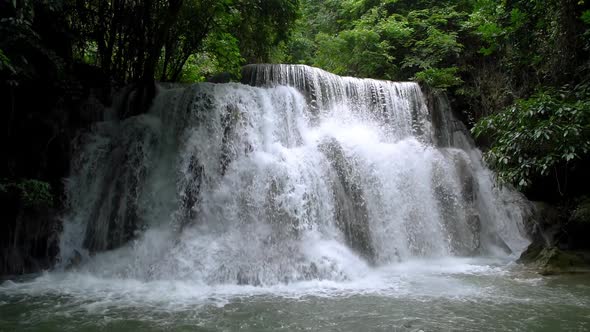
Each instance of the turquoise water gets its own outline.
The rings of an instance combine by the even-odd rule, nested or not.
[[[373,270],[357,280],[338,282],[320,280],[258,287],[251,286],[194,284],[189,281],[141,281],[125,279],[106,279],[80,273],[50,273],[25,282],[4,282],[0,287],[0,331],[303,331],[590,331],[590,275],[571,275],[544,277],[511,263],[488,260],[458,259],[444,259],[403,263]]]

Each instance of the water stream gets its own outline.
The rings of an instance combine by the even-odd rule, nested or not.
[[[513,190],[493,186],[493,175],[486,167],[463,125],[454,118],[443,96],[433,97],[429,108],[418,84],[339,77],[307,66],[259,65],[244,68],[244,84],[202,84],[161,90],[150,112],[133,118],[100,122],[78,140],[78,150],[67,185],[69,207],[64,215],[60,262],[54,271],[24,282],[4,282],[0,287],[0,331],[21,330],[135,330],[344,330],[425,331],[454,330],[584,330],[590,328],[590,285],[575,278],[542,279],[512,262],[529,243],[522,224],[528,208],[525,200]]]

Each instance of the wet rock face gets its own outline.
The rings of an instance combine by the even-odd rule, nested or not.
[[[582,200],[571,213],[569,218],[565,218],[557,209],[545,203],[536,202],[532,212],[525,224],[527,232],[531,235],[533,241],[521,255],[518,262],[530,265],[538,269],[540,273],[545,275],[567,273],[590,273],[590,253],[586,235],[590,233],[588,226],[587,201]]]
[[[54,203],[48,207],[27,208],[23,206],[19,193],[0,190],[0,207],[2,211],[0,219],[0,276],[7,275],[39,272],[52,266],[58,252],[58,236],[62,226],[60,218],[64,203],[63,180],[69,173],[72,154],[72,143],[79,132],[86,130],[95,122],[103,120],[106,107],[111,104],[112,95],[111,82],[98,67],[82,64],[74,64],[66,68],[60,77],[44,74],[48,68],[40,68],[40,76],[28,82],[24,82],[14,89],[0,92],[0,110],[13,110],[13,117],[3,122],[3,161],[0,165],[0,185],[6,182],[17,182],[29,180],[37,180],[51,184]]]
[[[518,261],[519,263],[528,264],[535,264],[540,259],[540,255],[543,250],[552,246],[559,231],[560,216],[557,210],[548,204],[541,202],[536,202],[532,204],[532,210],[526,219],[524,224],[525,230],[530,236],[532,241],[528,247],[521,255]]]
[[[525,226],[527,233],[531,235],[533,242],[537,242],[544,246],[551,246],[555,241],[556,237],[560,230],[560,224],[561,222],[559,212],[555,208],[544,202],[535,202],[531,213],[525,222]]]
[[[350,161],[346,157],[343,150],[335,139],[327,139],[321,144],[320,148],[327,158],[335,171],[336,175],[333,179],[333,191],[337,225],[345,236],[348,245],[362,255],[370,262],[374,262],[375,256],[375,251],[372,245],[369,224],[369,217],[362,189],[359,184],[355,181],[353,168]]]
[[[106,158],[98,161],[108,166],[103,171],[92,175],[102,181],[102,185],[98,200],[90,207],[91,211],[85,237],[85,248],[91,252],[95,252],[113,249],[121,246],[133,238],[135,233],[141,226],[141,221],[138,215],[138,205],[147,171],[147,160],[152,147],[157,144],[157,138],[150,130],[143,130],[144,126],[137,126],[132,123],[123,123],[120,131],[127,134],[118,136],[107,146]]]
[[[534,202],[533,211],[527,219],[525,225],[527,233],[531,235],[533,242],[537,242],[545,247],[556,246],[564,250],[586,250],[590,249],[590,244],[587,240],[587,235],[590,234],[590,203],[586,200],[582,199],[570,209],[563,209],[559,210],[555,207],[543,202]]]
[[[24,207],[17,193],[9,192],[0,193],[0,208],[3,212],[3,219],[0,225],[0,276],[32,273],[51,268],[59,251],[58,244],[58,236],[60,228],[60,222],[55,211],[51,209],[44,210],[40,209],[29,209]]]
[[[590,197],[585,197],[580,199],[568,220],[568,229],[566,230],[569,235],[568,240],[568,247],[576,249],[590,250],[590,241],[588,240],[590,236]]]

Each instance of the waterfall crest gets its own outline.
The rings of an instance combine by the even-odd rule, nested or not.
[[[77,269],[102,275],[127,277],[147,280],[176,279],[213,284],[269,284],[314,279],[347,280],[371,267],[424,257],[519,254],[528,243],[521,225],[526,205],[521,197],[508,189],[493,186],[493,174],[481,163],[481,156],[461,123],[454,118],[442,96],[429,109],[418,84],[340,77],[315,68],[298,65],[255,65],[244,67],[243,84],[232,83],[222,84],[204,83],[161,91],[149,113],[124,120],[99,123],[82,138],[67,184],[70,207],[64,218],[64,231],[61,239],[62,263],[65,267],[77,252],[88,258]]]

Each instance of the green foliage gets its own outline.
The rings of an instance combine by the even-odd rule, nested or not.
[[[0,193],[6,193],[12,190],[17,192],[24,207],[30,209],[48,207],[52,206],[53,202],[53,197],[51,193],[51,187],[49,183],[43,181],[32,179],[25,179],[16,182],[5,180],[0,181]]]
[[[266,62],[273,60],[280,61],[283,59],[273,59],[273,55],[277,54],[277,50],[281,45],[290,35],[295,21],[300,14],[299,9],[300,4],[299,0],[233,0],[234,4],[229,8],[238,14],[236,23],[230,31],[238,39],[242,57],[249,63]]]
[[[211,73],[216,72],[217,68],[217,62],[205,54],[194,54],[189,56],[183,68],[179,81],[183,83],[189,83],[202,82],[206,80],[207,76]]]
[[[221,72],[228,72],[237,77],[244,62],[266,62],[275,57],[282,58],[280,48],[289,35],[294,21],[298,14],[299,0],[270,0],[263,3],[257,0],[185,0],[179,14],[172,27],[171,35],[164,45],[164,51],[158,66],[158,76],[163,81],[185,81],[191,77],[202,77]]]
[[[380,1],[375,0],[317,1],[302,1],[302,15],[294,27],[296,37],[287,44],[290,62],[311,64],[341,74],[399,80],[416,80],[464,97],[475,114],[475,122],[481,114],[489,114],[508,106],[515,98],[527,98],[539,85],[554,86],[567,83],[571,76],[590,69],[590,64],[575,48],[582,43],[590,51],[587,27],[580,31],[579,23],[589,21],[585,3],[572,0],[518,0],[512,1],[478,0],[442,1],[422,0],[416,1],[402,0]],[[500,72],[497,84],[484,82],[490,71]],[[514,85],[505,88],[502,83]]]
[[[30,1],[9,2],[2,7],[9,15],[4,14],[0,16],[0,40],[0,74],[9,85],[16,86],[27,80],[37,80],[40,75],[48,72],[57,73],[63,71],[64,61],[58,54],[64,50],[59,48],[51,49],[45,46],[42,39],[45,35],[58,35],[64,33],[64,29],[60,24],[64,21],[64,16],[60,14],[61,2],[56,0],[49,0],[38,3]],[[52,16],[52,24],[45,26],[43,31],[38,31],[34,25],[36,19],[41,19],[46,16]]]
[[[338,3],[329,0],[321,2],[323,6],[315,2],[304,2],[302,18],[298,22],[295,31],[297,45],[304,45],[305,51],[291,57],[291,62],[311,64],[339,74],[377,78],[382,79],[405,80],[412,79],[432,83],[435,87],[444,89],[458,85],[462,82],[460,76],[462,69],[455,64],[462,52],[464,47],[460,41],[463,32],[462,27],[468,18],[466,14],[452,6],[441,7],[423,4],[412,4],[406,1],[385,1],[351,0]],[[297,51],[293,39],[286,48]]]
[[[383,72],[386,77],[385,70],[390,64],[391,57],[387,55],[388,43],[384,41],[380,41],[379,35],[375,32],[367,29],[359,28],[350,30],[346,30],[333,37],[323,34],[317,35],[317,42],[319,46],[314,65],[325,68],[335,73],[344,75],[369,76],[377,72]]]
[[[11,63],[10,59],[6,56],[2,50],[1,48],[0,50],[0,71],[7,71],[12,74],[16,72],[15,71],[11,64]]]
[[[483,47],[479,51],[482,55],[488,56],[492,54],[497,50],[499,46],[498,42],[501,37],[504,33],[503,29],[495,23],[489,22],[490,23],[485,23],[478,26],[476,31],[484,42],[488,45]]]
[[[33,63],[38,63],[45,58],[40,70],[50,69],[60,75],[74,62],[81,62],[97,66],[112,80],[118,83],[143,82],[152,78],[164,81],[175,81],[194,75],[181,73],[190,57],[215,59],[219,71],[238,72],[245,59],[263,61],[269,61],[276,48],[287,39],[299,11],[299,0],[171,0],[115,1],[92,0],[88,1],[64,0],[51,0],[37,1],[26,0],[9,2],[1,6],[5,12],[0,15],[0,34],[4,37],[0,41],[0,72],[19,81],[35,78],[38,74]]]
[[[496,170],[500,179],[505,182],[513,184],[521,188],[526,188],[537,178],[551,175],[559,167],[570,167],[578,161],[589,157],[590,147],[590,87],[586,85],[580,85],[572,89],[567,85],[558,90],[553,89],[542,91],[527,99],[518,100],[513,106],[504,111],[482,119],[473,129],[473,133],[477,136],[488,136],[492,141],[491,149],[486,153],[486,159]]]
[[[379,21],[377,28],[385,39],[390,40],[396,41],[396,44],[402,45],[411,37],[414,32],[413,28],[409,26],[409,23],[403,16],[394,14],[390,16]]]
[[[418,81],[427,84],[427,85],[441,90],[445,90],[449,88],[461,85],[463,82],[457,75],[458,71],[458,67],[452,67],[448,68],[436,68],[426,69],[417,73],[414,78]]]
[[[304,28],[298,28],[293,32],[293,36],[289,40],[284,47],[284,60],[289,63],[304,64],[313,62],[312,58],[312,54],[315,47],[314,41],[308,38],[302,30]]]
[[[241,55],[239,45],[239,41],[232,34],[225,32],[218,32],[205,41],[205,48],[206,52],[214,61],[214,70],[209,73],[210,74],[221,72],[229,72],[235,76],[239,76],[241,72],[241,67],[244,62],[244,60]]]
[[[20,189],[21,194],[24,204],[28,207],[35,207],[48,206],[52,205],[53,199],[51,192],[51,187],[49,183],[37,180],[32,179],[24,180],[17,184],[17,188]]]

